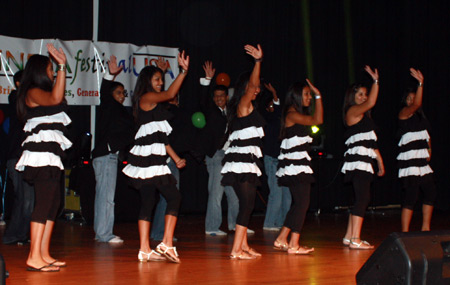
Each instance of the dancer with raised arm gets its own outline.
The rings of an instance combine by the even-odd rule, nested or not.
[[[24,128],[26,138],[22,144],[23,148],[22,154],[16,165],[16,169],[24,172],[24,179],[34,185],[35,191],[35,207],[31,216],[30,231],[31,240],[30,251],[26,264],[29,271],[52,272],[59,271],[61,267],[66,266],[66,262],[57,260],[50,255],[50,240],[60,204],[61,186],[61,176],[64,169],[61,158],[65,156],[64,151],[73,145],[64,135],[67,126],[71,121],[64,111],[66,107],[63,103],[65,99],[64,95],[66,79],[66,56],[61,48],[57,50],[52,44],[47,44],[48,52],[58,65],[57,74],[55,82],[52,62],[48,56],[34,55],[29,58],[24,71],[18,94],[17,106],[19,119],[26,121]]]
[[[344,164],[341,171],[345,174],[345,182],[352,182],[355,195],[355,204],[349,217],[347,229],[346,233],[343,239],[343,244],[353,249],[372,249],[375,247],[366,241],[361,240],[360,235],[366,209],[370,201],[370,187],[374,174],[373,162],[376,160],[378,167],[378,176],[383,176],[385,172],[382,158],[377,146],[377,137],[375,133],[375,125],[370,116],[370,111],[375,105],[377,100],[379,89],[379,77],[377,69],[373,70],[367,65],[364,70],[373,78],[373,83],[369,94],[367,94],[367,88],[359,84],[354,84],[349,87],[345,95],[343,111],[344,115],[344,122],[347,127],[344,137],[347,150],[344,154]]]
[[[276,174],[278,176],[280,185],[289,187],[292,198],[292,203],[280,233],[274,243],[274,248],[280,250],[287,251],[288,254],[308,254],[314,251],[314,248],[310,248],[299,245],[300,234],[310,202],[310,192],[311,184],[314,180],[311,165],[311,159],[308,153],[312,139],[309,135],[311,132],[309,126],[323,124],[323,106],[320,91],[306,78],[308,85],[297,83],[290,88],[285,99],[285,104],[282,115],[281,144],[281,153],[278,158],[279,162],[279,168]],[[312,97],[311,92],[315,97],[315,108],[313,116],[310,111]],[[290,240],[288,245],[288,235],[291,234]]]
[[[399,166],[399,177],[402,181],[402,185],[405,191],[402,208],[401,225],[403,232],[408,232],[413,213],[414,207],[421,189],[424,197],[422,208],[422,213],[423,217],[421,231],[429,231],[433,209],[434,202],[436,198],[436,189],[432,173],[434,172],[429,165],[429,161],[431,157],[431,141],[429,133],[429,123],[422,109],[423,87],[424,78],[420,70],[410,69],[411,76],[415,78],[418,82],[418,86],[416,90],[408,90],[405,95],[402,101],[403,107],[398,115],[399,121],[399,133],[401,137],[399,142],[400,152],[397,158]]]
[[[170,262],[180,263],[176,249],[173,245],[173,236],[182,196],[176,187],[176,182],[167,164],[167,154],[171,157],[179,168],[184,167],[186,163],[185,159],[181,159],[173,150],[168,142],[168,136],[172,129],[167,121],[172,115],[158,103],[170,100],[176,96],[187,74],[189,65],[189,56],[185,57],[184,51],[178,55],[178,63],[181,67],[181,71],[167,91],[163,91],[163,73],[160,68],[153,66],[144,67],[139,74],[132,100],[133,104],[133,114],[139,127],[135,137],[135,145],[130,151],[128,164],[122,171],[131,178],[131,184],[139,191],[141,198],[141,206],[138,223],[140,239],[140,248],[138,256],[139,261],[159,261],[164,259],[163,254]],[[163,240],[157,247],[155,251],[150,249],[150,226],[152,219],[152,214],[156,201],[156,191],[162,194],[167,202],[165,221],[165,228]]]
[[[247,236],[247,230],[251,214],[253,210],[256,196],[256,187],[261,185],[260,179],[262,166],[261,160],[262,156],[261,148],[262,143],[264,120],[254,107],[252,102],[260,92],[260,71],[263,54],[260,44],[256,48],[250,45],[245,45],[246,52],[254,58],[255,62],[253,70],[250,74],[246,73],[241,75],[235,87],[235,92],[227,107],[228,111],[228,128],[229,136],[228,140],[230,144],[226,150],[221,173],[223,174],[222,185],[228,186],[232,186],[239,200],[239,210],[236,225],[236,230],[232,250],[230,256],[231,259],[253,259],[262,255],[248,245]]]

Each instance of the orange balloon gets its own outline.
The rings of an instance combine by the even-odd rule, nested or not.
[[[216,84],[219,85],[223,85],[227,87],[229,87],[230,83],[230,77],[225,73],[221,73],[217,75],[216,80]]]

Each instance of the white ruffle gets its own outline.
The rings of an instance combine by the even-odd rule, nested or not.
[[[65,137],[63,133],[63,132],[56,130],[42,130],[37,133],[31,135],[26,138],[22,144],[22,147],[25,143],[32,142],[40,143],[43,142],[55,142],[59,144],[62,150],[66,150],[72,146],[72,142]]]
[[[26,132],[30,132],[31,131],[37,126],[41,124],[61,123],[65,126],[69,125],[71,122],[70,118],[69,118],[65,112],[61,112],[53,115],[36,117],[29,119],[26,123],[23,130]]]
[[[19,160],[16,165],[16,170],[20,171],[24,171],[25,166],[39,167],[50,166],[55,166],[63,170],[64,167],[59,156],[49,152],[33,152],[26,150],[24,150]]]
[[[412,150],[404,152],[399,153],[398,157],[397,155],[397,160],[404,160],[430,158],[429,153],[427,149],[415,149],[417,150]]]
[[[360,161],[356,161],[354,162],[345,162],[342,168],[342,173],[346,173],[346,171],[350,171],[359,170],[371,173],[373,174],[374,172],[372,165],[372,164],[366,162]]]
[[[399,170],[399,178],[411,176],[423,176],[428,174],[433,173],[433,171],[429,165],[425,165],[427,166],[417,167],[411,167],[400,169]]]
[[[358,133],[354,135],[353,135],[346,140],[345,144],[348,145],[352,144],[356,142],[368,140],[372,140],[377,141],[377,137],[374,131],[370,131],[368,132],[362,133]]]
[[[136,139],[150,135],[159,131],[160,132],[166,133],[166,136],[170,134],[172,130],[172,128],[169,123],[165,120],[163,121],[153,121],[140,126],[140,127],[135,136],[135,140]]]
[[[309,136],[305,136],[301,137],[297,136],[293,136],[295,137],[287,138],[282,140],[280,148],[285,149],[290,149],[294,147],[302,145],[308,143],[312,143],[313,139]]]
[[[225,154],[233,153],[246,154],[252,154],[259,158],[263,156],[260,147],[254,146],[250,146],[240,147],[234,146],[226,149]]]
[[[221,171],[222,175],[229,172],[241,174],[239,173],[253,173],[257,175],[257,176],[261,176],[262,174],[258,166],[254,163],[233,162],[226,162]]]
[[[262,127],[258,127],[253,126],[249,127],[248,127],[241,130],[237,130],[232,132],[229,138],[230,141],[237,140],[245,140],[253,138],[260,138],[264,137],[264,131]]]
[[[139,167],[128,164],[123,170],[123,173],[132,178],[139,179],[149,179],[158,176],[166,175],[167,174],[171,174],[171,172],[168,166],[166,165],[159,165],[147,167]]]
[[[312,171],[311,167],[303,165],[292,165],[292,164],[288,166],[283,168],[278,169],[277,173],[276,171],[276,176],[278,177],[289,176],[293,176],[297,175],[301,173],[313,174],[313,169]]]
[[[406,145],[407,144],[413,141],[415,141],[424,140],[429,141],[430,137],[426,129],[421,131],[413,132],[408,132],[403,135],[402,136],[399,142],[398,146]]]
[[[130,151],[130,153],[136,156],[143,156],[143,157],[152,155],[152,154],[156,155],[165,156],[166,154],[166,148],[164,144],[160,143],[154,143],[150,145],[135,145]]]
[[[356,146],[349,149],[344,153],[344,157],[347,155],[354,155],[367,156],[375,159],[377,156],[376,152],[371,148],[367,148],[363,146]]]
[[[303,151],[299,152],[295,152],[283,154],[281,154],[278,156],[278,160],[282,160],[286,159],[291,160],[301,160],[306,158],[309,161],[311,161],[311,157],[309,155],[307,151]]]

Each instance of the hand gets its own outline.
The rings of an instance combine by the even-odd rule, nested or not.
[[[245,45],[245,49],[247,54],[251,55],[254,59],[262,59],[263,57],[263,52],[261,47],[258,43],[257,48],[256,48],[250,45]]]
[[[310,88],[313,93],[313,94],[318,95],[320,95],[320,91],[313,85],[309,79],[306,79],[307,82]]]
[[[271,83],[266,84],[265,82],[264,84],[265,88],[271,92],[272,94],[272,95],[276,96],[276,94],[277,94],[275,89],[271,84]]]
[[[214,77],[216,69],[212,67],[212,61],[205,61],[203,68],[205,72],[205,77],[212,79]]]
[[[416,70],[412,68],[410,68],[410,72],[411,76],[415,78],[419,83],[423,84],[424,78],[424,77],[420,70]]]
[[[158,68],[159,68],[164,72],[162,73],[166,73],[166,72],[168,68],[168,61],[163,59],[160,55],[156,61],[156,64]]]
[[[176,162],[176,167],[179,169],[184,168],[186,165],[186,161],[185,159],[181,159]]]
[[[185,58],[185,53],[183,50],[182,52],[178,54],[178,63],[181,68],[187,71],[188,71],[189,65],[189,56],[186,56]]]
[[[66,56],[61,47],[58,51],[51,42],[46,45],[49,53],[54,59],[57,63],[58,64],[66,64]]]
[[[111,55],[109,60],[108,63],[109,70],[110,74],[115,75],[117,75],[122,71],[123,67],[118,67],[117,62],[117,58],[113,55]]]
[[[375,68],[373,71],[367,64],[364,69],[371,76],[373,80],[377,80],[379,79],[378,70]]]

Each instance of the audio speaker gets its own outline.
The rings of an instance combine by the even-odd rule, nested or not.
[[[450,284],[450,231],[435,231],[431,232],[391,233],[375,251],[358,272],[356,276],[357,284]]]
[[[9,272],[7,271],[6,270],[4,259],[2,255],[0,253],[0,285],[2,285],[6,284],[6,278],[10,277],[9,276]]]

